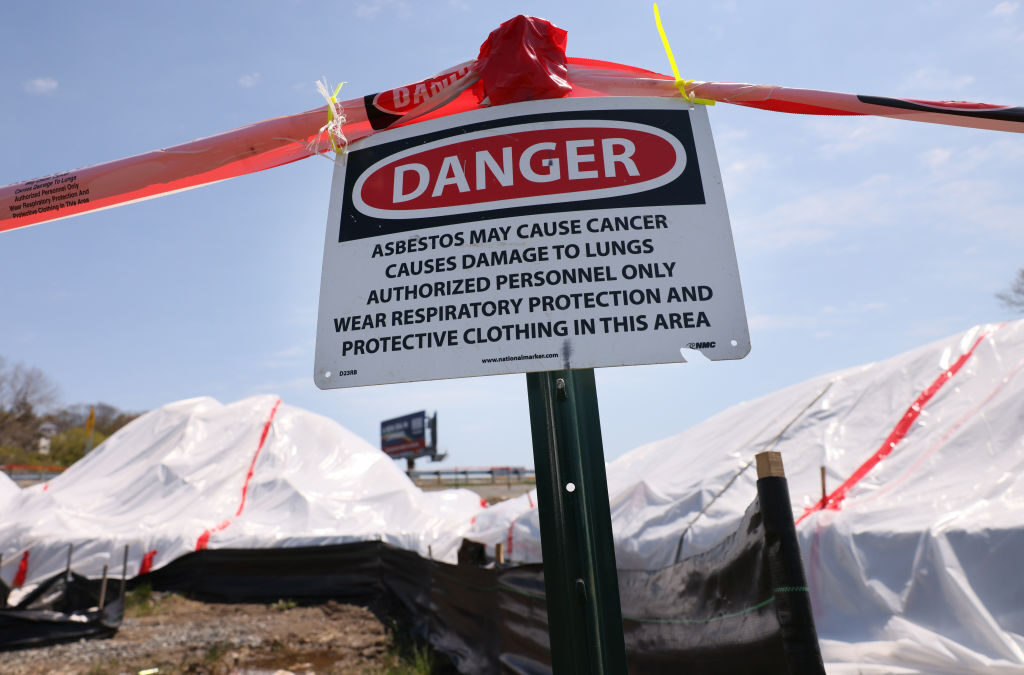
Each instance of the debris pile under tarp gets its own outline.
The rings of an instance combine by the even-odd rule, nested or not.
[[[1016,570],[1024,559],[1024,378],[1024,322],[981,326],[885,361],[829,374],[730,409],[677,436],[638,448],[608,465],[618,568],[657,570],[703,552],[738,528],[755,489],[754,454],[769,449],[782,450],[823,654],[831,672],[1019,672],[1024,663],[1024,584]],[[507,558],[515,563],[541,560],[535,495],[529,494],[482,511],[476,496],[466,491],[421,493],[386,455],[330,421],[263,396],[225,406],[207,398],[179,402],[141,417],[53,482],[20,490],[0,514],[2,582],[14,586],[38,584],[66,567],[68,544],[74,544],[74,570],[96,579],[125,543],[131,546],[128,575],[159,568],[186,553],[206,549],[270,549],[377,540],[426,555],[453,560],[463,536],[489,544],[504,543]]]
[[[725,411],[675,437],[643,446],[610,463],[607,468],[618,567],[656,569],[703,550],[737,527],[757,480],[752,462],[757,451],[782,450],[818,629],[829,672],[898,672],[1019,671],[1024,664],[1024,581],[1018,571],[1024,560],[1024,332],[1024,322],[980,326],[888,360],[825,375]],[[527,494],[482,512],[468,537],[489,544],[504,542],[507,557],[518,562],[537,562],[541,552],[535,494]],[[822,500],[821,466],[825,466],[825,496]]]
[[[6,502],[11,499],[20,492],[19,486],[5,473],[0,470],[0,507],[3,507]]]
[[[68,546],[73,546],[73,570],[85,576],[99,579],[104,565],[120,568],[122,547],[129,545],[128,577],[160,567],[189,552],[209,548],[280,548],[376,540],[453,562],[464,531],[481,508],[479,497],[467,490],[421,491],[387,455],[331,420],[285,404],[273,396],[256,396],[226,406],[210,398],[187,399],[145,414],[106,440],[99,448],[48,483],[24,488],[7,503],[0,518],[0,552],[3,562],[1,577],[11,587],[31,586],[66,568]]]

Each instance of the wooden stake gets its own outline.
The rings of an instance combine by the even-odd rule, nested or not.
[[[103,567],[103,573],[101,585],[100,590],[100,594],[98,608],[100,610],[104,609],[107,585],[108,565],[105,564]]]
[[[773,477],[785,477],[781,453],[777,451],[766,451],[759,453],[755,456],[758,478]]]
[[[497,564],[504,564],[505,562],[503,547],[503,544],[499,542],[495,544],[495,560]]]
[[[822,465],[820,468],[821,491],[822,499],[823,504],[827,500],[826,477],[826,467]]]
[[[129,549],[129,545],[125,545],[123,559],[122,575],[120,591],[120,596],[123,601],[124,595],[125,597],[126,583],[127,568]]]

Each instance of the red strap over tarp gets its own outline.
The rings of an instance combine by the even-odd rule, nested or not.
[[[479,58],[413,84],[342,102],[345,121],[342,130],[349,143],[381,130],[511,101],[566,96],[680,96],[672,77],[624,65],[565,56],[566,32],[543,20],[519,15],[494,31],[482,45]],[[320,130],[327,121],[327,106],[294,115],[279,117],[192,142],[94,166],[0,187],[0,232],[176,192],[293,162],[329,150],[330,142]],[[820,115],[873,115],[916,121],[1024,133],[1024,108],[990,104],[891,98],[753,84],[692,81],[686,84],[686,93],[705,99],[779,112]]]
[[[144,554],[143,558],[140,564],[139,575],[143,575],[149,573],[153,569],[156,553],[157,555],[157,550],[153,549]]]
[[[838,510],[852,489],[883,460],[890,455],[905,438],[925,407],[947,382],[955,376],[972,356],[978,347],[993,331],[986,331],[977,338],[971,347],[946,369],[924,390],[919,394],[906,410],[879,448],[866,460],[839,486],[830,494],[825,496],[812,506],[805,509],[804,513],[796,520],[797,526],[812,513],[826,509]]]
[[[251,459],[250,464],[242,485],[240,502],[234,517],[236,518],[242,515],[246,502],[250,482],[253,476],[256,464],[267,438],[277,411],[281,403],[281,399],[277,399],[268,416],[263,427],[257,447]],[[224,530],[232,524],[232,518],[228,518],[216,525],[203,531],[196,540],[195,550],[198,551],[206,549],[213,534]]]
[[[27,549],[22,556],[14,578],[12,581],[12,588],[19,588],[24,585],[27,575],[28,564],[30,552]]]

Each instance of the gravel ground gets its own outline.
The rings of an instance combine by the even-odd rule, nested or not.
[[[134,673],[158,667],[160,673],[333,673],[387,673],[398,661],[385,626],[370,612],[364,608],[332,602],[312,607],[293,607],[283,602],[271,605],[199,603],[173,594],[156,598],[140,610],[130,610],[119,632],[110,640],[88,640],[42,648],[0,653],[0,674]]]

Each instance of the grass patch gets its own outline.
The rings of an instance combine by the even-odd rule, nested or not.
[[[203,658],[206,663],[214,663],[221,660],[229,650],[229,646],[223,643],[216,643],[207,648]]]
[[[133,618],[152,616],[160,612],[165,602],[174,599],[177,594],[168,592],[154,592],[149,582],[143,582],[125,594],[125,616]]]
[[[456,672],[447,660],[438,656],[428,644],[413,639],[393,625],[388,630],[388,642],[381,667],[365,671],[365,675],[443,675]]]
[[[273,609],[280,611],[286,611],[293,608],[297,606],[297,601],[290,599],[280,599],[274,603],[269,606]]]
[[[125,616],[134,617],[149,616],[155,612],[157,605],[157,601],[153,594],[151,585],[147,582],[138,584],[133,590],[125,594]]]

